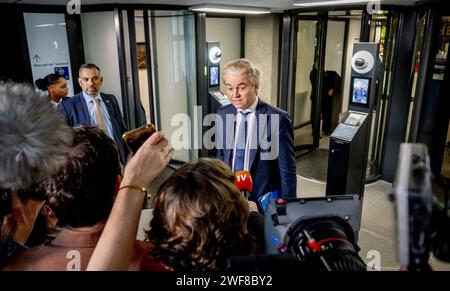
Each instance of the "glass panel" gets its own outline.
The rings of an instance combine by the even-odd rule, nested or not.
[[[379,175],[383,153],[387,115],[387,110],[389,101],[391,94],[391,85],[394,79],[392,72],[392,59],[397,40],[396,32],[398,25],[398,13],[390,12],[386,12],[386,14],[374,16],[375,21],[371,21],[371,37],[370,41],[380,43],[380,59],[382,68],[380,72],[378,86],[375,93],[377,99],[372,114],[372,121],[369,148],[369,157],[366,176],[366,180],[371,180],[376,179]]]
[[[52,73],[63,75],[67,81],[69,88],[68,96],[73,96],[73,79],[71,70],[70,57],[68,45],[66,26],[64,14],[44,13],[24,13],[24,17],[27,39],[30,61],[32,68],[33,81]]]
[[[314,63],[316,53],[318,21],[312,20],[298,20],[298,26],[297,39],[296,62],[294,101],[293,126],[294,126],[294,143],[296,147],[303,145],[313,145],[312,119],[312,101],[315,97],[315,94],[312,94],[313,84],[317,79],[317,64]]]
[[[427,17],[427,12],[420,12],[418,16],[417,23],[417,29],[415,38],[414,57],[414,64],[413,75],[412,77],[413,81],[410,96],[409,111],[408,116],[407,127],[404,141],[407,142],[409,141],[411,122],[414,105],[414,99],[418,82],[417,81],[420,63],[421,50],[422,50],[424,34]]]
[[[154,61],[155,95],[158,119],[158,126],[170,140],[173,146],[177,148],[173,158],[184,161],[188,161],[197,158],[197,151],[193,146],[193,139],[191,127],[195,126],[194,122],[196,98],[195,65],[195,19],[193,14],[189,12],[181,13],[182,12],[155,11],[150,14],[150,21],[153,43],[152,60]],[[179,123],[180,120],[186,121],[187,119],[191,120],[191,124]]]
[[[324,132],[331,133],[338,123],[342,107],[342,88],[343,54],[345,38],[345,33],[346,25],[344,21],[328,20],[327,27],[325,66],[325,75],[323,83],[327,90],[323,93],[321,103],[322,101],[322,128]],[[328,124],[325,124],[324,119],[328,122]]]
[[[440,41],[436,57],[434,69],[433,80],[442,80],[444,76],[443,75],[445,69],[448,64],[448,55],[450,40],[450,16],[443,16],[441,22],[441,28],[439,38]],[[442,175],[450,180],[450,120],[449,120],[446,139],[446,143],[444,151],[444,155],[442,163],[441,172]]]
[[[146,48],[148,44],[145,41],[145,31],[144,26],[143,11],[135,11],[136,42],[137,46],[137,50],[136,55],[137,55],[138,73],[139,80],[140,98],[146,114],[146,119],[147,123],[151,123],[150,114],[150,98],[152,95],[150,94],[148,86],[146,57]]]

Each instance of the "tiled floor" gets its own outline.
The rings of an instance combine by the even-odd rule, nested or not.
[[[392,188],[392,184],[380,180],[372,184],[366,185],[364,194],[362,216],[362,220],[358,243],[361,249],[359,255],[367,264],[372,265],[378,262],[382,270],[398,270],[399,268],[396,257],[395,225],[394,212],[394,206],[388,199],[388,194]],[[325,183],[309,180],[298,176],[297,192],[299,197],[323,196],[325,192]],[[432,258],[428,261],[434,270],[443,270],[450,271],[450,264],[441,262],[434,258]]]

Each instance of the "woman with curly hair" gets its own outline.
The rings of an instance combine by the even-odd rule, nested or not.
[[[187,271],[224,270],[227,257],[238,255],[247,255],[254,251],[253,240],[247,229],[247,223],[249,216],[249,203],[235,186],[234,181],[235,177],[227,165],[216,159],[202,158],[197,161],[185,164],[164,183],[160,187],[152,202],[153,215],[147,235],[151,246],[151,256],[160,261],[166,269],[180,271]]]

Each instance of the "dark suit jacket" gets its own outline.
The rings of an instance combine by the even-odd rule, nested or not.
[[[84,98],[82,92],[59,103],[58,109],[70,126],[74,127],[80,125],[85,125],[92,126],[92,125],[87,106]],[[101,93],[100,94],[105,104],[109,114],[112,126],[115,141],[118,146],[120,157],[123,164],[125,164],[127,152],[125,145],[122,139],[122,135],[127,129],[116,99],[114,95]]]
[[[256,149],[250,149],[250,158],[249,165],[250,171],[253,181],[253,190],[250,195],[250,199],[254,201],[265,193],[277,190],[281,190],[282,197],[287,198],[296,197],[296,169],[294,152],[292,123],[288,113],[278,108],[272,106],[259,99],[256,109],[256,124],[258,140]],[[234,131],[235,126],[227,128],[226,115],[236,116],[237,110],[231,103],[218,109],[217,113],[222,119],[222,127],[216,124],[218,130],[217,141],[217,157],[229,165],[232,165],[234,142],[227,142],[230,136],[230,131]],[[261,139],[270,141],[279,138],[279,150],[278,157],[272,160],[262,159],[261,153],[271,152],[272,148],[266,149],[261,147]],[[271,130],[271,115],[278,115],[279,119],[279,128]],[[259,118],[262,113],[268,116],[264,124],[259,124],[263,120]],[[272,137],[272,132],[276,135]]]

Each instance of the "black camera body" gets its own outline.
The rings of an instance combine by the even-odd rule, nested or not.
[[[429,158],[427,148],[424,144],[403,143],[400,148],[399,157],[394,185],[395,212],[396,222],[397,252],[398,262],[403,266],[408,266],[408,269],[415,270],[427,268],[428,264],[430,245],[430,241],[429,237],[433,210],[432,177]]]
[[[272,271],[281,272],[286,271],[290,272],[294,271],[366,271],[367,267],[363,261],[358,255],[359,250],[357,239],[361,221],[361,209],[362,203],[359,195],[341,195],[321,197],[286,199],[270,199],[265,215],[265,242],[266,250],[265,255],[257,255],[238,257],[232,257],[228,259],[227,270],[236,272],[247,271]]]
[[[364,271],[368,268],[358,254],[360,249],[357,244],[358,234],[360,228],[362,203],[359,195],[339,195],[322,197],[270,200],[265,217],[266,254],[295,257],[304,269],[319,271]]]
[[[337,196],[315,197],[309,198],[279,199],[270,201],[266,211],[265,220],[266,254],[278,254],[286,252],[294,238],[295,230],[302,222],[308,221],[312,222],[317,219],[323,220],[330,219],[348,224],[347,229],[352,232],[351,236],[353,237],[356,243],[361,222],[361,207],[362,203],[358,195],[341,195]]]

